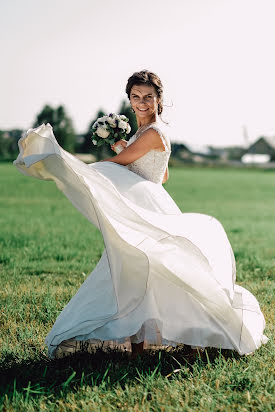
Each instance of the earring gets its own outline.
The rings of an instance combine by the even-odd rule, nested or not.
[[[131,105],[131,110],[134,114],[135,112],[134,110]]]

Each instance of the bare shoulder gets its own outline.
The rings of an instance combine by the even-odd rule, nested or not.
[[[161,138],[162,133],[158,128],[157,131],[154,127],[150,127],[140,135],[137,139],[141,144],[145,144],[149,146],[153,149],[165,150],[165,147],[163,143],[162,136]]]

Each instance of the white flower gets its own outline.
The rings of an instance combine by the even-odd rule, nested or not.
[[[120,119],[125,121],[127,118],[125,115],[120,115]]]
[[[111,117],[108,117],[107,122],[108,120],[109,125],[112,127],[116,127],[116,122],[115,118]]]
[[[99,125],[98,124],[97,121],[93,123],[92,127],[95,128]]]
[[[97,121],[101,121],[104,122],[107,118],[109,116],[104,115],[106,116],[103,116],[97,119]]]
[[[127,123],[125,121],[121,120],[120,119],[118,126],[120,128],[124,130],[127,130]]]
[[[95,133],[100,137],[103,138],[107,138],[109,136],[110,132],[100,125],[97,129]]]
[[[97,145],[97,141],[94,139],[92,139],[92,143],[95,145]]]
[[[131,128],[130,124],[127,123],[126,135],[127,134],[129,134],[131,130]]]

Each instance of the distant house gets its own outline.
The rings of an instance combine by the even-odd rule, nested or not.
[[[248,158],[246,155],[250,155],[249,157],[253,163],[253,158],[256,162],[257,159],[265,159],[265,161],[275,161],[275,136],[270,136],[268,137],[264,136],[260,136],[252,145],[251,144],[247,150],[246,154],[243,156],[242,161],[245,161],[245,157]],[[264,156],[257,156],[259,155],[266,155]]]
[[[204,163],[210,160],[216,160],[220,158],[220,154],[213,151],[213,148],[208,146],[195,144],[177,143],[176,142],[171,144],[171,151],[172,149],[171,155],[177,158],[186,162],[195,163]]]
[[[187,145],[182,143],[172,142],[171,145],[171,154],[172,156],[176,156],[181,157],[181,154],[185,152],[190,153],[190,151],[187,146]]]

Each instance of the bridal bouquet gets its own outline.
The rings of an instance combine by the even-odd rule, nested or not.
[[[92,126],[92,143],[98,147],[105,143],[109,144],[113,144],[118,141],[125,138],[128,133],[129,135],[131,128],[129,124],[129,120],[126,116],[122,115],[112,114],[112,113],[107,116],[100,117],[96,121]]]

